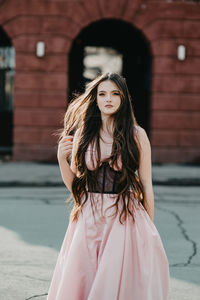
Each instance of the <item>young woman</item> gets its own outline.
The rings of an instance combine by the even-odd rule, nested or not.
[[[152,183],[151,149],[149,140],[144,129],[138,125],[134,116],[132,101],[124,78],[114,72],[99,76],[87,85],[84,93],[71,102],[65,115],[65,126],[59,140],[58,151],[57,155],[62,178],[66,186],[72,193],[74,201],[74,206],[71,212],[68,228],[60,251],[48,294],[47,300],[169,300],[169,266],[165,251],[159,234],[153,222],[154,218],[154,197]],[[75,133],[72,141],[71,132]],[[69,154],[71,163],[69,164]]]

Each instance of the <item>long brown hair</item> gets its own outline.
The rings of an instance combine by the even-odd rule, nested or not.
[[[122,209],[120,213],[119,219],[122,224],[122,216],[124,221],[129,213],[134,220],[134,216],[131,207],[131,201],[138,201],[143,204],[144,198],[144,194],[142,185],[136,173],[138,169],[140,156],[139,147],[139,143],[135,139],[135,126],[138,125],[134,115],[132,99],[129,93],[125,78],[116,73],[108,73],[100,75],[86,86],[85,92],[77,97],[75,97],[69,105],[64,118],[64,128],[60,136],[72,134],[79,128],[78,140],[75,158],[75,163],[78,171],[72,183],[72,191],[74,202],[73,210],[71,216],[72,220],[77,220],[80,211],[88,199],[88,194],[87,187],[90,180],[96,181],[98,178],[91,178],[90,173],[86,165],[85,158],[86,151],[90,143],[95,144],[97,151],[97,170],[100,163],[100,149],[99,140],[100,136],[99,132],[102,125],[100,110],[96,104],[97,96],[97,89],[99,84],[104,81],[110,80],[116,84],[120,92],[121,102],[120,106],[116,113],[112,115],[114,127],[113,134],[113,139],[112,152],[109,158],[113,166],[117,163],[118,156],[121,156],[122,165],[121,176],[119,181],[120,191],[114,203],[111,207],[116,207],[115,215],[117,214],[119,201],[122,201]],[[131,197],[133,190],[135,196]],[[85,195],[84,202],[82,196]]]

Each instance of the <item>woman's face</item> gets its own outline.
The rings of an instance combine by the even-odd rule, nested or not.
[[[97,92],[97,105],[100,111],[102,116],[108,116],[113,114],[119,109],[121,102],[120,91],[116,84],[112,81],[111,80],[107,80],[102,82],[98,85]]]

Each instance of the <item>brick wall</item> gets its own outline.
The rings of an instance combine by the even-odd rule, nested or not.
[[[11,38],[16,51],[16,68],[14,102],[14,151],[13,160],[56,160],[56,138],[53,134],[61,126],[67,103],[68,67],[68,56],[73,40],[84,27],[95,21],[105,18],[116,18],[129,22],[142,31],[151,44],[153,57],[152,99],[150,115],[151,119],[151,131],[150,136],[152,147],[152,154],[153,162],[200,162],[200,86],[199,82],[200,70],[200,5],[193,3],[169,3],[162,0],[137,1],[124,0],[102,1],[90,0],[83,1],[73,0],[60,1],[52,0],[46,1],[24,0],[18,1],[8,0],[1,3],[0,10],[0,24]],[[37,58],[35,54],[36,43],[41,40],[46,43],[46,54],[44,58]],[[176,52],[178,44],[184,44],[187,48],[187,59],[183,61],[178,61]]]

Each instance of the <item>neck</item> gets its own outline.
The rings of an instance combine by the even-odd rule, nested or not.
[[[112,119],[108,116],[107,115],[104,115],[101,117],[102,121],[102,127],[101,127],[104,132],[108,133],[112,133],[113,131],[113,119]]]

